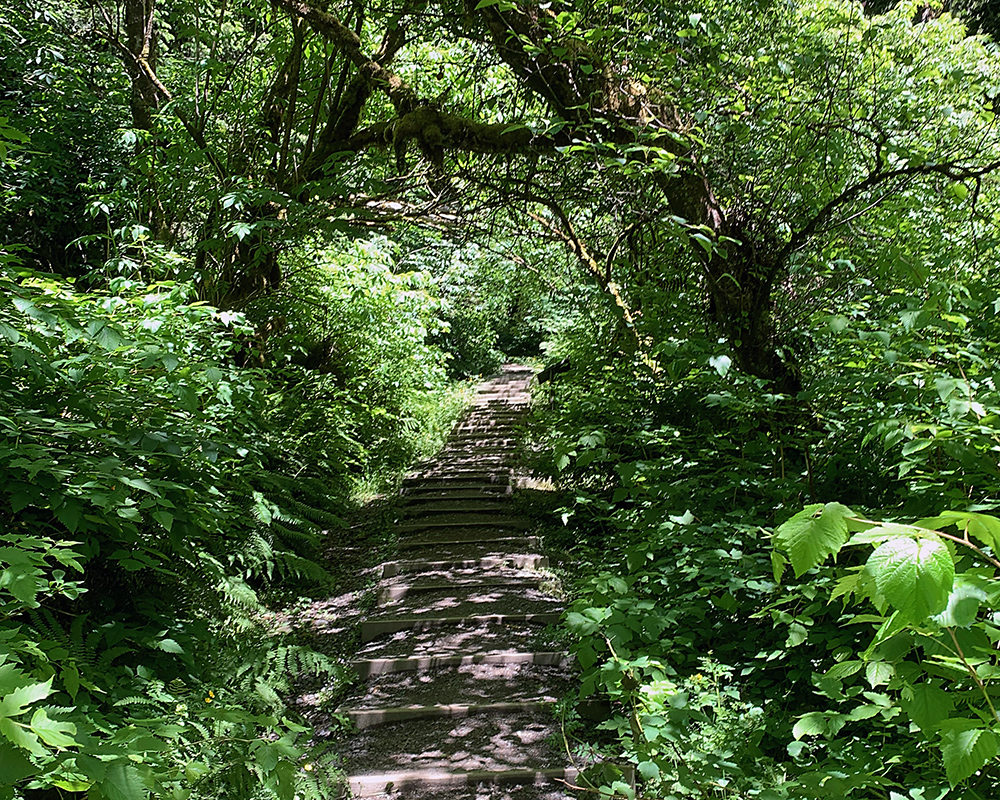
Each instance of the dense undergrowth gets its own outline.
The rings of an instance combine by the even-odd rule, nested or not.
[[[467,389],[446,379],[446,353],[425,341],[439,320],[428,274],[395,269],[382,241],[337,255],[313,251],[284,294],[240,313],[224,312],[198,301],[190,282],[113,279],[106,289],[85,291],[66,278],[30,271],[11,252],[3,255],[0,382],[2,448],[0,503],[0,797],[46,797],[86,791],[88,798],[255,796],[324,797],[336,779],[335,762],[309,745],[310,729],[285,702],[290,688],[312,675],[333,686],[348,680],[344,667],[302,638],[274,630],[269,610],[289,597],[332,591],[361,542],[346,522],[362,497],[392,488],[406,465],[435,451],[465,402]]]
[[[996,287],[988,282],[928,284],[922,291],[863,297],[841,314],[821,317],[812,335],[808,389],[796,399],[768,394],[758,382],[738,374],[711,340],[661,341],[655,358],[624,358],[585,336],[565,339],[560,346],[575,368],[556,379],[540,400],[536,435],[551,455],[540,467],[567,491],[560,544],[590,568],[566,620],[583,673],[581,695],[610,697],[613,715],[600,726],[619,741],[606,755],[634,765],[642,797],[983,798],[995,796],[1000,778],[993,767],[1000,743],[994,689],[999,589],[994,573],[1000,526],[997,511],[1000,401],[995,370],[1000,348]],[[594,778],[606,791],[632,795],[624,776],[607,767]]]

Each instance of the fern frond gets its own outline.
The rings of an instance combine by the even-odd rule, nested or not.
[[[114,703],[115,706],[135,706],[140,705],[153,707],[159,710],[163,710],[160,702],[149,697],[135,696],[129,696],[119,700]]]

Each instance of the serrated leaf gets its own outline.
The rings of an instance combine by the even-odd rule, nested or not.
[[[868,559],[866,569],[874,578],[878,592],[908,620],[918,622],[945,609],[954,581],[954,563],[948,549],[941,540],[928,538],[894,538],[879,546]]]
[[[947,777],[953,787],[974,774],[998,754],[998,741],[996,735],[988,729],[976,728],[969,730],[946,730],[942,737],[941,750]]]
[[[845,661],[832,666],[826,673],[826,677],[841,680],[855,674],[864,666],[862,661]]]
[[[879,544],[897,537],[903,536],[913,538],[915,526],[908,526],[891,523],[883,523],[856,533],[850,539],[848,544],[852,545],[871,544]]]
[[[38,568],[29,564],[17,563],[0,570],[0,588],[5,589],[19,601],[31,607],[38,607],[36,597],[43,585],[41,578],[43,572]]]
[[[930,684],[921,683],[912,685],[900,698],[900,704],[904,711],[921,730],[929,738],[942,721],[948,718],[954,707],[954,698],[952,694]]]
[[[114,761],[108,765],[107,773],[100,785],[102,792],[107,796],[108,800],[145,800],[147,793],[138,772],[134,766],[123,761]]]
[[[866,667],[866,678],[871,686],[875,688],[881,685],[888,684],[893,676],[895,671],[891,663],[883,661],[872,661]]]
[[[77,529],[83,513],[82,506],[71,500],[67,500],[58,508],[54,512],[58,520],[71,532],[75,533]]]
[[[48,697],[51,693],[52,678],[43,683],[36,683],[18,688],[0,698],[0,717],[14,717],[24,713],[31,704]]]
[[[160,494],[149,482],[142,478],[133,478],[126,476],[119,476],[121,482],[134,488],[139,489],[159,497]]]
[[[882,710],[880,706],[867,704],[853,708],[848,716],[851,721],[857,721],[869,719],[875,716]]]
[[[796,741],[807,735],[820,735],[826,732],[827,726],[825,717],[822,712],[810,712],[800,717],[796,722],[793,728],[793,736]]]
[[[825,505],[817,504],[808,506],[778,528],[775,535],[775,543],[788,553],[796,576],[800,576],[831,555],[835,555],[847,541],[848,531],[847,518],[854,514],[849,508],[839,503],[829,503]]]
[[[51,719],[43,708],[38,708],[33,715],[29,727],[48,745],[58,748],[66,748],[78,744],[74,738],[77,731],[75,724]]]
[[[172,514],[166,511],[152,511],[152,516],[163,528],[169,532],[171,529],[175,518]]]
[[[0,735],[14,745],[25,750],[34,755],[41,757],[47,756],[49,752],[42,745],[38,737],[26,728],[8,717],[1,717],[0,722]]]
[[[783,573],[787,562],[784,556],[778,551],[772,549],[770,556],[773,576],[776,583],[780,584]]]

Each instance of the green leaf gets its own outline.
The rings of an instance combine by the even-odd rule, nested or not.
[[[908,687],[902,694],[900,698],[900,704],[904,711],[928,738],[936,730],[942,721],[947,719],[954,708],[954,699],[953,695],[932,684],[920,683]]]
[[[2,717],[0,721],[0,734],[10,742],[34,755],[41,757],[49,755],[49,751],[44,748],[37,736],[22,725],[7,717]]]
[[[951,720],[953,728],[945,731],[942,737],[941,750],[948,780],[953,787],[974,774],[998,754],[998,741],[996,735],[988,729],[976,728],[962,730],[963,725],[954,724],[972,722],[968,720]]]
[[[104,779],[100,784],[100,788],[109,800],[145,800],[147,793],[143,785],[139,774],[135,767],[123,761],[115,761],[110,763]]]
[[[783,573],[787,562],[784,556],[778,550],[771,550],[771,557],[772,573],[776,584],[780,584]]]
[[[40,708],[35,711],[30,723],[31,728],[45,743],[57,748],[66,748],[79,744],[73,737],[77,731],[75,724],[67,722],[61,722],[50,718],[44,709]]]
[[[131,487],[139,489],[159,497],[160,495],[158,491],[147,481],[141,478],[133,478],[125,476],[119,476],[121,482]]]
[[[884,543],[873,552],[866,565],[866,569],[874,578],[878,592],[908,620],[919,622],[945,609],[954,581],[954,563],[948,549],[941,540],[929,538],[895,538]]]
[[[970,512],[945,511],[938,516],[919,520],[913,525],[924,528],[935,530],[945,527],[955,526],[967,531],[972,536],[996,552],[1000,547],[1000,519],[994,516],[980,513]]]
[[[981,604],[987,600],[987,593],[973,576],[959,575],[955,580],[944,611],[934,616],[933,620],[938,624],[944,627],[970,627],[976,619]]]
[[[10,744],[0,742],[0,784],[13,784],[36,773],[37,769],[25,755],[22,751]]]
[[[888,684],[895,672],[893,665],[884,661],[872,661],[866,667],[866,678],[871,686],[875,688],[881,685]]]
[[[175,518],[172,514],[166,511],[152,511],[152,516],[163,528],[169,532],[171,529]]]
[[[0,717],[14,717],[24,713],[31,704],[48,697],[51,693],[52,678],[43,683],[37,683],[15,689],[0,699]]]
[[[36,597],[43,585],[41,578],[43,574],[41,570],[29,564],[17,563],[0,570],[0,587],[5,589],[21,602],[31,607],[37,607]]]
[[[839,503],[829,503],[825,505],[817,504],[808,506],[778,528],[775,534],[775,544],[788,553],[797,578],[831,555],[835,555],[848,539],[847,518],[854,514],[849,508]]]
[[[660,769],[656,763],[652,761],[643,761],[637,764],[637,770],[642,777],[646,780],[654,780],[660,777]]]

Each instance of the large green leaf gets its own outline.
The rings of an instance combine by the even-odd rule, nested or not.
[[[904,691],[900,699],[900,705],[914,723],[920,728],[924,735],[929,737],[942,721],[947,719],[954,707],[954,695],[934,685],[926,683],[920,683],[911,686],[908,691]]]
[[[921,622],[931,615],[939,613],[946,608],[954,580],[954,563],[948,549],[940,539],[900,537],[885,542],[874,551],[868,560],[866,568],[874,577],[877,590],[904,617],[914,622]]]
[[[950,720],[950,729],[945,731],[942,738],[941,749],[948,781],[954,786],[973,775],[998,754],[998,738],[993,731],[974,726],[980,724],[969,720]]]
[[[145,800],[147,793],[137,769],[133,766],[123,761],[116,761],[109,764],[106,775],[100,786],[103,792],[109,800]]]
[[[778,528],[775,535],[775,544],[788,553],[797,578],[817,565],[829,555],[835,555],[848,539],[848,528],[847,519],[854,514],[849,508],[839,503],[809,505]]]
[[[48,745],[58,748],[65,748],[74,746],[79,743],[73,738],[77,734],[76,724],[54,720],[49,717],[44,709],[38,708],[33,715],[30,724],[31,729]]]

